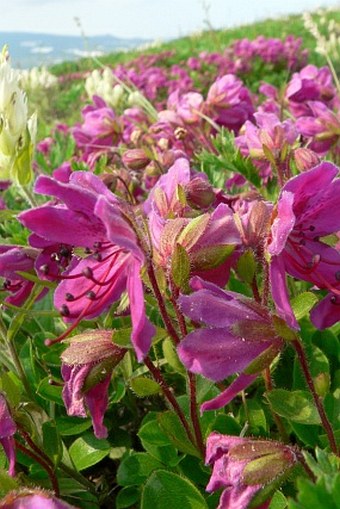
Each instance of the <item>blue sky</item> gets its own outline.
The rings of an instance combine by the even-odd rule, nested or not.
[[[75,16],[80,18],[83,29],[86,35],[108,34],[123,37],[132,37],[136,36],[154,39],[164,39],[178,37],[206,27],[204,21],[207,12],[202,5],[208,6],[210,24],[215,28],[227,27],[249,23],[255,20],[314,9],[320,6],[340,7],[340,0],[0,0],[0,33],[6,31],[44,32],[45,33],[79,35],[79,30],[74,20]]]

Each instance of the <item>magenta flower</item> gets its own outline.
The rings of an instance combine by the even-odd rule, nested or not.
[[[314,168],[290,179],[282,189],[277,206],[277,216],[273,223],[271,233],[272,237],[268,247],[271,258],[270,270],[272,294],[279,315],[293,328],[299,328],[290,305],[286,280],[286,273],[295,278],[309,282],[321,289],[327,289],[335,295],[326,301],[330,303],[338,299],[340,280],[340,253],[334,248],[322,241],[322,237],[338,232],[340,228],[340,204],[339,200],[340,180],[336,178],[339,171],[337,167],[330,163],[324,162]],[[335,315],[338,316],[337,310],[334,306]]]
[[[18,274],[18,272],[32,272],[34,269],[35,261],[40,252],[35,249],[22,246],[8,245],[0,245],[0,276],[4,278],[3,288],[1,290],[9,293],[5,300],[7,302],[19,307],[23,304],[30,294],[35,284]]]
[[[73,506],[55,497],[52,493],[35,489],[26,489],[26,488],[19,491],[8,493],[0,502],[0,508],[7,509],[77,509]]]
[[[52,244],[61,243],[67,246],[81,247],[85,249],[83,259],[74,255],[68,269],[59,277],[61,281],[55,292],[54,299],[55,306],[59,309],[66,322],[73,322],[93,318],[100,315],[119,299],[124,291],[128,292],[133,329],[131,338],[134,345],[138,360],[142,359],[149,350],[154,328],[146,317],[142,283],[140,272],[144,262],[144,255],[138,244],[136,235],[122,214],[118,200],[106,187],[98,177],[87,172],[76,172],[71,175],[69,183],[63,183],[46,176],[39,177],[36,184],[36,192],[53,196],[63,203],[45,205],[25,212],[20,215],[21,222],[36,234]],[[44,263],[43,269],[49,271],[48,264]]]
[[[94,104],[86,106],[82,111],[84,122],[82,125],[78,126],[73,129],[73,135],[78,146],[83,152],[83,159],[92,167],[99,156],[108,152],[112,147],[117,144],[121,134],[122,127],[119,120],[116,116],[113,110],[106,105],[105,101],[97,96],[93,96],[93,100]]]
[[[191,275],[199,275],[218,284],[224,285],[229,277],[230,268],[234,258],[229,256],[240,243],[240,235],[235,223],[232,210],[225,204],[219,204],[211,214],[206,213],[193,220],[186,217],[191,209],[186,202],[180,199],[178,188],[186,195],[189,201],[192,196],[193,184],[208,192],[208,203],[215,197],[204,176],[200,174],[191,179],[189,162],[184,157],[176,160],[174,164],[165,175],[160,178],[149,195],[144,207],[149,219],[149,226],[157,262],[165,269],[169,268],[172,255],[177,243],[185,248],[190,260],[191,268]],[[223,252],[227,253],[224,259],[218,256]],[[219,257],[219,263],[215,262]]]
[[[235,142],[244,156],[250,156],[260,171],[260,177],[265,178],[271,175],[271,162],[273,159],[279,163],[282,162],[281,154],[285,151],[285,156],[283,162],[286,158],[288,153],[287,149],[291,147],[297,138],[298,132],[291,120],[280,121],[276,115],[272,113],[255,113],[254,116],[256,121],[256,125],[249,121],[247,121],[241,131],[243,133],[235,139]],[[268,151],[271,155],[268,159]]]
[[[309,140],[308,148],[321,155],[326,155],[332,147],[333,147],[338,143],[340,134],[340,123],[338,114],[329,109],[324,103],[317,101],[307,103],[311,111],[312,115],[302,116],[296,120],[296,128],[303,136]]]
[[[228,74],[217,79],[211,86],[208,92],[206,104],[211,111],[213,119],[219,124],[224,126],[237,133],[246,120],[250,120],[253,117],[254,109],[251,98],[250,93],[239,78],[232,74]]]
[[[205,324],[206,328],[200,328],[188,334],[178,347],[179,358],[188,370],[202,375],[215,381],[220,381],[236,373],[241,373],[229,387],[213,400],[203,403],[201,410],[211,410],[220,408],[226,405],[242,390],[249,386],[255,379],[264,366],[268,366],[283,346],[283,342],[276,333],[267,310],[263,308],[252,300],[240,294],[223,290],[214,284],[204,281],[198,277],[193,277],[191,283],[194,293],[188,296],[182,295],[179,299],[179,304],[182,312],[195,322]],[[260,356],[262,361],[255,363]]]
[[[213,465],[213,471],[206,491],[211,492],[224,488],[217,509],[246,509],[250,506],[259,509],[265,509],[269,507],[271,494],[270,483],[284,477],[294,466],[297,462],[296,454],[291,447],[278,442],[228,436],[214,432],[209,435],[207,442],[206,464]]]
[[[181,95],[178,89],[170,95],[168,99],[167,106],[170,110],[174,110],[178,115],[184,124],[198,124],[202,119],[199,112],[202,112],[204,101],[202,95],[196,92],[189,92],[185,94]]]
[[[103,423],[104,415],[108,405],[108,390],[113,369],[123,358],[127,350],[119,347],[112,342],[112,331],[102,330],[97,330],[88,332],[72,337],[70,346],[62,353],[62,375],[65,382],[63,393],[63,399],[69,416],[86,417],[86,406],[90,412],[95,436],[99,438],[107,438],[107,430]]]
[[[9,462],[9,468],[8,472],[10,476],[15,477],[15,448],[14,435],[16,431],[16,425],[12,417],[6,400],[4,395],[0,392],[0,442],[5,452]]]
[[[288,84],[286,89],[285,96],[289,103],[289,108],[293,115],[297,117],[310,114],[310,110],[308,101],[321,101],[326,104],[329,104],[336,94],[336,89],[333,83],[333,79],[330,69],[327,67],[318,68],[313,65],[306,65],[300,72],[294,73],[292,78]]]

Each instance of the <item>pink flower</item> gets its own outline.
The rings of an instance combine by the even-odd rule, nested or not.
[[[28,489],[24,488],[19,491],[8,493],[0,502],[0,508],[5,509],[77,509],[73,506],[55,497],[52,493],[45,491],[34,489]]]
[[[63,398],[68,414],[72,416],[86,417],[86,406],[90,412],[92,417],[94,433],[97,438],[107,438],[107,430],[103,423],[104,415],[108,405],[108,390],[113,369],[123,358],[127,350],[116,345],[112,341],[113,331],[105,330],[93,330],[72,337],[70,345],[62,354],[62,375],[65,382],[63,393]]]
[[[9,475],[13,477],[15,476],[15,448],[14,435],[16,431],[16,425],[12,417],[6,400],[4,395],[0,392],[0,442],[4,450],[9,461]]]
[[[277,215],[272,225],[271,233],[272,237],[267,249],[271,255],[270,270],[272,293],[278,313],[292,328],[299,328],[290,305],[286,277],[286,273],[295,278],[309,282],[321,289],[327,289],[336,296],[340,295],[339,287],[340,283],[340,253],[334,248],[322,241],[322,237],[338,232],[340,228],[340,203],[339,199],[340,179],[336,178],[339,171],[336,166],[328,162],[324,162],[314,168],[299,175],[289,180],[281,190],[277,208]]]
[[[60,243],[69,246],[85,248],[85,256],[81,258],[73,255],[70,265],[58,278],[62,280],[55,291],[54,303],[68,323],[96,317],[106,310],[121,297],[122,293],[126,290],[129,297],[133,329],[131,338],[136,350],[137,357],[140,361],[148,352],[154,332],[154,328],[146,317],[142,282],[140,272],[144,263],[144,254],[139,246],[135,232],[122,214],[120,202],[106,187],[98,177],[87,172],[76,172],[71,175],[69,183],[59,182],[49,177],[41,176],[36,182],[36,192],[53,196],[61,201],[57,204],[48,204],[22,213],[19,218],[23,224],[40,237],[53,244]]]
[[[218,124],[222,125],[237,133],[246,120],[250,120],[253,117],[254,109],[251,98],[250,93],[239,78],[232,74],[227,74],[217,79],[211,86],[208,92],[206,104],[211,110],[213,118]]]
[[[241,391],[250,385],[256,378],[258,373],[271,363],[283,346],[283,342],[276,332],[268,311],[251,299],[237,293],[223,290],[214,284],[204,281],[197,276],[191,279],[191,288],[196,291],[190,295],[182,295],[179,299],[179,304],[182,312],[196,323],[206,325],[190,333],[182,340],[178,347],[179,358],[188,370],[202,375],[215,381],[221,381],[234,374],[241,373],[231,384],[228,388],[215,398],[202,405],[201,410],[211,410],[220,408],[226,405]]]
[[[213,471],[206,491],[211,492],[223,488],[218,509],[246,509],[250,507],[261,509],[269,508],[271,494],[276,487],[271,488],[270,484],[284,477],[294,466],[297,462],[296,454],[291,447],[278,442],[222,435],[218,433],[210,433],[207,442],[206,463],[213,466]]]

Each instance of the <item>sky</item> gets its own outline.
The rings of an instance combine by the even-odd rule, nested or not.
[[[206,28],[207,13],[211,27],[218,29],[250,23],[256,20],[315,9],[321,6],[340,8],[340,0],[0,0],[0,33],[13,31],[70,35],[81,35],[81,30],[74,20],[79,17],[84,34],[88,36],[109,34],[119,37],[136,37],[165,40],[171,38],[176,38]]]

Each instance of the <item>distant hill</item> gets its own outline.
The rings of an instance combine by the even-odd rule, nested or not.
[[[34,66],[49,65],[68,60],[73,60],[90,55],[97,56],[110,52],[125,49],[131,49],[144,44],[151,42],[150,40],[136,38],[130,39],[120,38],[109,35],[91,36],[85,39],[80,36],[65,36],[42,33],[8,32],[0,32],[0,49],[5,44],[9,45],[10,54],[13,67],[24,68],[29,68]]]

